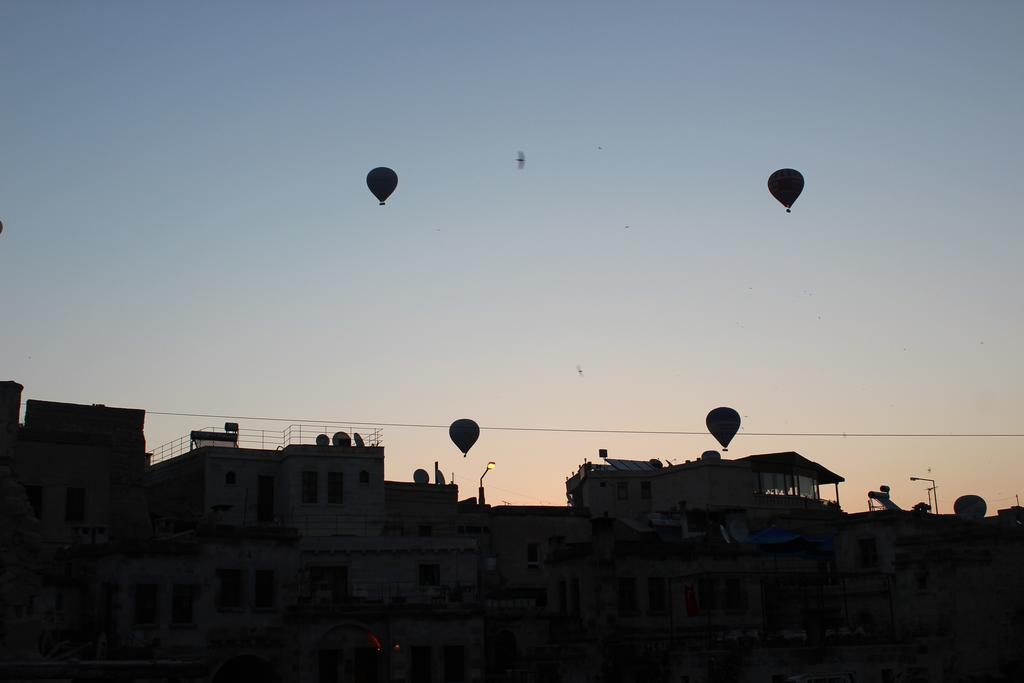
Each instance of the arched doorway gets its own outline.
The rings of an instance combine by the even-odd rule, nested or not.
[[[376,683],[385,680],[386,663],[381,641],[367,625],[352,622],[337,625],[325,632],[318,642],[316,654],[318,683]]]
[[[276,679],[273,673],[273,667],[266,659],[253,655],[240,655],[228,660],[221,665],[212,679],[212,683],[234,683],[242,681],[246,683],[274,683]]]

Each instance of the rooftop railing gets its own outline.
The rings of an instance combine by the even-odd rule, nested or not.
[[[365,446],[382,446],[382,429],[378,427],[358,426],[324,425],[296,423],[279,430],[247,428],[241,427],[236,431],[227,431],[222,427],[207,427],[166,443],[154,449],[149,460],[151,465],[177,457],[199,447],[196,442],[204,440],[192,438],[198,432],[215,435],[237,435],[237,439],[230,442],[217,439],[216,442],[231,447],[265,450],[280,450],[287,446],[303,444],[314,445],[319,435],[324,434],[330,439],[336,432],[346,432],[353,441],[358,433]]]

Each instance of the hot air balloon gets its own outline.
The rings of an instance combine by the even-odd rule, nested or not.
[[[719,407],[707,413],[706,424],[709,431],[718,441],[726,452],[728,449],[728,445],[740,428],[741,421],[739,413],[730,407]]]
[[[450,438],[463,454],[465,458],[468,452],[479,438],[480,429],[477,423],[473,420],[464,418],[456,420],[450,425],[449,432]]]
[[[801,173],[793,169],[780,169],[771,174],[768,180],[768,188],[770,192],[786,209],[787,213],[800,195],[804,186],[804,179]]]
[[[387,198],[393,193],[397,186],[398,180],[398,176],[392,169],[385,167],[378,167],[371,170],[368,174],[366,179],[367,185],[371,192],[379,201],[380,205],[384,205]]]

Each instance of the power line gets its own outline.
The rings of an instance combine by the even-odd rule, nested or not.
[[[757,432],[741,431],[744,436],[780,437],[878,438],[1024,438],[1024,433],[894,433],[872,432]],[[376,422],[345,420],[329,420],[217,414],[209,414],[146,410],[148,415],[265,421],[327,425],[352,425],[407,428],[447,429],[449,425],[441,424]],[[568,433],[619,434],[685,436],[708,436],[708,431],[618,429],[564,428],[513,426],[481,426],[481,429],[501,431]]]

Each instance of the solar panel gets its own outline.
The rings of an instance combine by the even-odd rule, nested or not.
[[[607,459],[606,462],[616,470],[627,471],[649,471],[655,469],[649,461],[639,461],[615,459]]]

